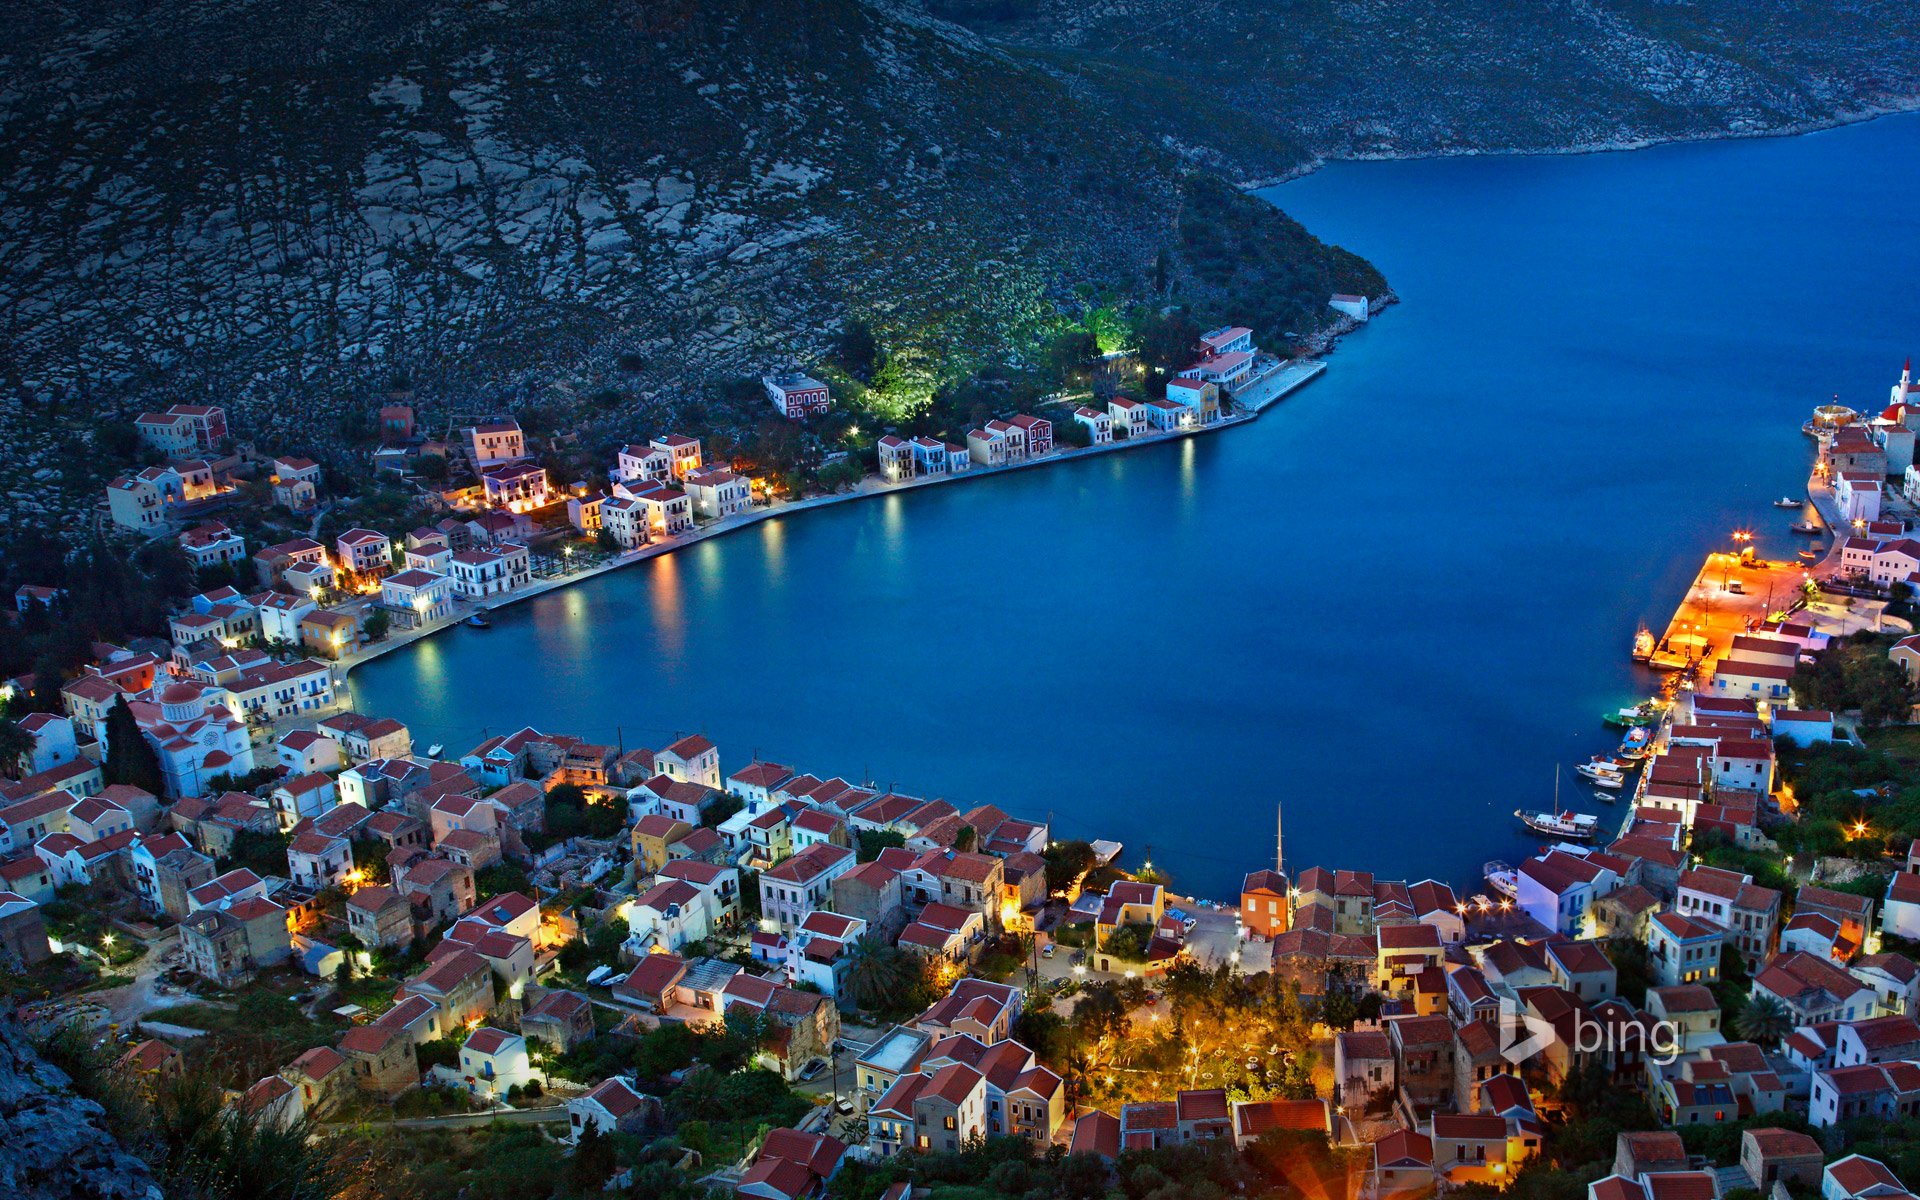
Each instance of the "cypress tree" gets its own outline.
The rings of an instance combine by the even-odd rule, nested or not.
[[[164,794],[164,777],[157,753],[141,732],[123,694],[117,698],[107,717],[106,728],[108,747],[103,773],[107,783],[136,786],[156,796]]]

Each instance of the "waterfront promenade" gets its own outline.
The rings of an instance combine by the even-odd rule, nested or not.
[[[976,467],[960,473],[890,482],[873,473],[845,491],[765,505],[703,525],[684,535],[653,542],[580,569],[538,580],[511,592],[489,597],[485,604],[459,603],[445,620],[394,634],[335,661],[335,676],[342,680],[356,667],[459,624],[477,610],[494,610],[764,522],[832,505],[989,478],[1064,462],[1077,461],[1216,433],[1256,421],[1268,408],[1324,374],[1327,364],[1319,360],[1297,360],[1279,368],[1235,400],[1236,411],[1214,423],[1086,447],[1059,447],[1048,454],[1000,467]]]

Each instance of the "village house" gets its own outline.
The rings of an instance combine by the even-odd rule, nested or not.
[[[521,1015],[520,1024],[522,1034],[545,1045],[552,1054],[560,1055],[592,1039],[596,1034],[592,1002],[581,993],[560,989],[544,991]]]
[[[639,1093],[623,1079],[614,1077],[600,1083],[583,1095],[568,1099],[568,1140],[576,1142],[589,1127],[604,1137],[619,1133],[638,1134],[659,1116],[659,1101]]]
[[[245,540],[221,522],[210,519],[181,532],[178,540],[189,561],[196,570],[206,570],[239,562],[246,557]]]
[[[452,616],[456,588],[452,578],[418,569],[409,569],[383,579],[381,585],[381,601],[384,607],[404,614],[408,624],[430,624]]]
[[[751,505],[751,487],[747,479],[727,470],[716,468],[707,468],[690,472],[685,479],[683,486],[696,516],[711,520],[723,519],[748,511]]]
[[[462,1083],[477,1095],[490,1099],[532,1082],[546,1082],[544,1073],[532,1065],[525,1038],[519,1034],[483,1024],[468,1034],[459,1051],[459,1071]]]
[[[1751,876],[1705,865],[1685,872],[1680,876],[1675,905],[1678,913],[1719,927],[1749,962],[1763,961],[1773,951],[1781,901],[1780,892],[1753,884]]]
[[[488,506],[516,513],[530,512],[554,501],[546,469],[532,462],[497,463],[486,468],[480,474],[483,498]]]
[[[823,415],[829,410],[831,403],[830,391],[827,385],[801,372],[787,371],[763,375],[762,383],[770,403],[783,416],[790,420],[798,420],[808,416]]]
[[[286,908],[262,896],[254,895],[215,907],[202,907],[190,913],[178,923],[180,949],[187,969],[209,981],[230,989],[250,982],[260,970],[284,964],[292,954]]]
[[[1657,984],[1661,986],[1717,983],[1720,976],[1720,959],[1723,935],[1719,929],[1678,912],[1668,911],[1654,916],[1648,926],[1648,965]]]
[[[455,594],[465,599],[476,600],[510,591],[526,585],[531,579],[530,552],[525,545],[506,543],[494,548],[470,549],[454,553],[448,561]]]
[[[173,404],[161,413],[142,413],[134,420],[134,430],[143,444],[169,458],[217,452],[228,435],[228,424],[224,409],[218,406],[190,404]]]
[[[476,470],[492,464],[513,461],[526,457],[525,437],[517,420],[507,417],[463,429],[466,450]]]
[[[1075,422],[1086,428],[1090,445],[1102,445],[1112,443],[1114,434],[1114,419],[1112,413],[1085,406],[1076,407],[1073,415]]]
[[[273,458],[268,471],[273,503],[298,514],[310,512],[317,505],[322,472],[318,463],[303,457],[286,456]]]
[[[853,868],[856,857],[851,849],[820,843],[760,874],[759,881],[763,922],[789,935],[809,913],[831,903],[833,882]]]
[[[1796,1026],[1813,1025],[1828,1021],[1850,1021],[1867,1018],[1873,1011],[1874,995],[1873,990],[1829,960],[1804,953],[1790,952],[1778,955],[1753,977],[1753,995],[1770,995],[1784,1006]]]

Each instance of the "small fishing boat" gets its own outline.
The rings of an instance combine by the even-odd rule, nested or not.
[[[1656,639],[1650,630],[1643,623],[1637,630],[1634,640],[1632,654],[1633,660],[1642,662],[1647,661],[1652,657],[1656,649]]]
[[[1468,898],[1468,906],[1482,913],[1493,910],[1494,902],[1490,897],[1482,893],[1476,893]]]
[[[465,623],[471,627],[485,629],[491,626],[490,618],[485,610],[479,610],[468,617]]]
[[[1814,550],[1802,550],[1798,552],[1798,557],[1804,561],[1810,563],[1817,562],[1822,556],[1821,552]]]
[[[1547,836],[1583,841],[1591,840],[1598,829],[1598,818],[1592,815],[1569,811],[1555,812],[1528,812],[1524,810],[1516,810],[1515,815],[1528,829]]]
[[[1607,792],[1596,790],[1593,794],[1595,799],[1607,803],[1612,804],[1618,802],[1618,797]]]
[[[1644,747],[1651,741],[1652,731],[1649,726],[1638,726],[1630,730],[1625,736],[1621,744],[1623,749]]]
[[[1604,714],[1602,719],[1604,724],[1618,728],[1633,728],[1653,725],[1657,719],[1657,714],[1646,705],[1622,708],[1612,713]]]
[[[1575,769],[1596,787],[1616,791],[1624,789],[1625,781],[1621,775],[1594,768],[1592,764],[1583,764]]]
[[[1806,536],[1817,536],[1823,532],[1823,528],[1819,523],[1811,521],[1797,522],[1790,525],[1790,530],[1795,533]]]
[[[1802,500],[1785,497],[1783,497],[1773,502],[1776,508],[1786,509],[1790,509],[1799,507],[1803,504]]]
[[[438,759],[443,751],[443,744],[435,743],[428,747],[425,755],[430,759]]]
[[[1490,889],[1499,895],[1510,898],[1517,895],[1518,885],[1518,873],[1511,865],[1501,860],[1493,860],[1483,864],[1483,875]]]
[[[1617,773],[1623,773],[1634,768],[1637,764],[1633,761],[1618,755],[1609,756],[1601,755],[1595,755],[1590,758],[1590,764],[1600,769]]]

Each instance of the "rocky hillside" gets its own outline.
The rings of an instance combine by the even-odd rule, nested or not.
[[[1578,146],[1785,127],[1905,104],[1920,90],[1915,8],[1890,0],[1815,6],[1780,0],[1541,0],[1520,21],[1498,0],[185,0],[51,0],[13,12],[0,60],[0,461],[0,515],[66,513],[119,463],[93,450],[99,422],[170,400],[220,401],[256,444],[342,462],[381,392],[405,380],[429,426],[507,406],[595,444],[670,425],[725,430],[764,416],[736,382],[775,364],[816,362],[851,318],[869,324],[893,365],[870,407],[891,420],[970,371],[1031,356],[1046,336],[1089,312],[1171,303],[1250,320],[1267,341],[1324,328],[1328,290],[1383,291],[1371,267],[1221,184],[1283,175],[1323,156]]]
[[[1775,130],[1912,105],[1920,85],[1920,9],[1902,0],[1859,0],[1833,5],[1786,0],[1540,0],[1520,6],[1498,0],[928,0],[932,10],[1016,46],[1085,95],[1172,143],[1248,177],[1282,173],[1314,158],[1514,149],[1547,150]]]
[[[75,1094],[70,1077],[42,1056],[9,1012],[0,1011],[0,1194],[15,1200],[163,1200],[146,1163],[119,1147],[102,1107]]]
[[[1159,295],[1205,305],[1223,274],[1216,264],[1191,265],[1181,215],[1195,180],[1183,159],[992,43],[909,4],[854,0],[457,0],[199,0],[178,4],[60,0],[14,14],[0,95],[0,328],[9,475],[28,480],[10,504],[31,511],[98,472],[85,437],[93,421],[173,398],[232,405],[241,437],[324,456],[395,378],[409,379],[429,420],[508,406],[542,407],[559,424],[624,438],[679,419],[720,381],[817,358],[851,315],[867,320],[901,369],[883,407],[922,404],[936,380],[1029,350],[1040,333],[1095,296]],[[1303,332],[1326,320],[1325,292],[1381,286],[1365,264],[1321,246],[1250,198],[1207,205],[1286,265],[1269,323]]]

